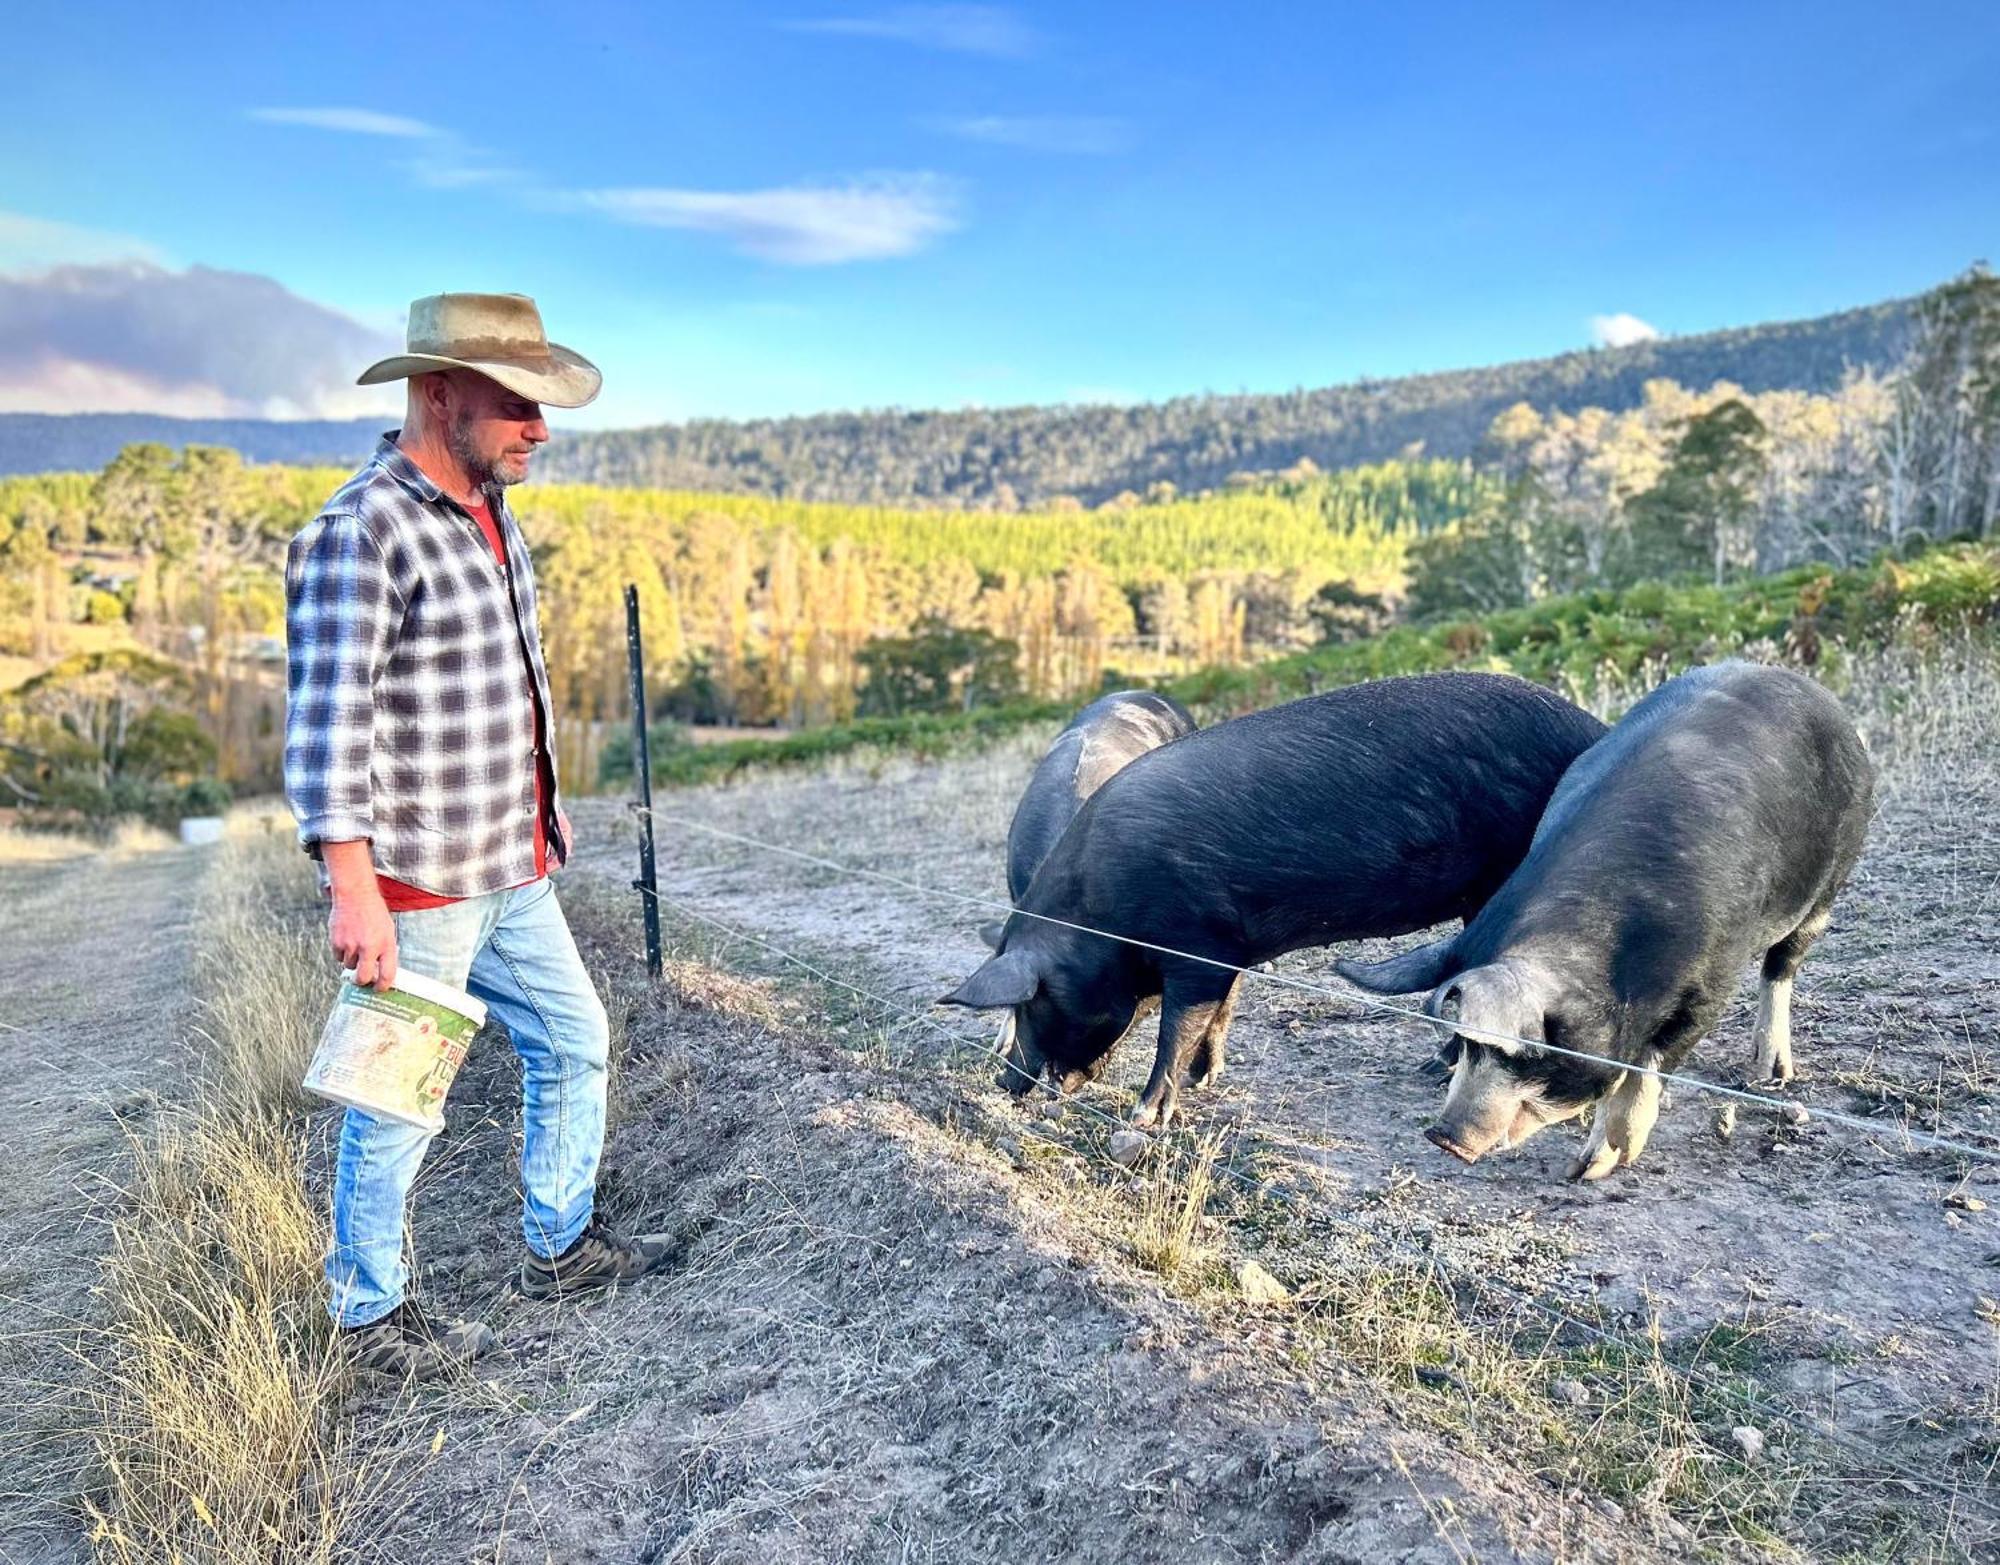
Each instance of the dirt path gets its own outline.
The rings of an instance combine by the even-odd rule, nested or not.
[[[84,1554],[73,1520],[58,1509],[74,1488],[58,1480],[65,1454],[50,1443],[66,1422],[60,1393],[75,1385],[76,1326],[90,1318],[89,1295],[104,1237],[93,1210],[123,1163],[127,1125],[148,1118],[154,1094],[173,1090],[193,1009],[187,980],[193,940],[192,891],[209,850],[172,847],[153,851],[105,852],[49,863],[0,866],[0,1059],[5,1061],[6,1091],[0,1094],[0,1148],[5,1148],[5,1174],[0,1179],[0,1385],[5,1388],[0,1430],[0,1561],[54,1562]]]

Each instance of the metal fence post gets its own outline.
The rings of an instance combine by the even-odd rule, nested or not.
[[[640,877],[631,883],[642,895],[648,974],[656,980],[662,975],[662,960],[647,724],[645,679],[640,613],[636,584],[627,584],[625,591],[629,674],[631,686],[636,797],[640,843]]]

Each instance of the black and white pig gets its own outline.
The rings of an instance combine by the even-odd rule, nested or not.
[[[1172,698],[1151,691],[1129,690],[1106,694],[1084,708],[1056,738],[1038,764],[1012,817],[1007,839],[1007,882],[1010,899],[1018,904],[1038,870],[1087,799],[1113,775],[1137,757],[1195,731],[1198,726],[1189,712]],[[993,922],[980,931],[990,946],[997,946],[1002,926]]]
[[[1199,731],[1129,762],[1086,802],[1004,924],[998,949],[944,1003],[1014,1010],[1013,1066],[1001,1080],[1019,1094],[1046,1072],[1067,1091],[1096,1075],[1146,999],[1162,998],[1154,1068],[1132,1116],[1141,1127],[1169,1120],[1183,1071],[1198,1086],[1220,1074],[1239,968],[1300,948],[1413,930],[1473,913],[1515,868],[1563,771],[1605,731],[1599,721],[1548,691],[1513,677],[1465,673],[1381,680],[1290,703]],[[1174,950],[1178,956],[1044,921],[1033,913]]]
[[[1733,662],[1686,672],[1648,695],[1568,772],[1551,800],[1523,864],[1459,935],[1375,965],[1336,964],[1352,982],[1385,994],[1431,990],[1425,1009],[1446,1033],[1452,1083],[1431,1141],[1467,1163],[1598,1105],[1587,1142],[1569,1175],[1596,1180],[1638,1157],[1659,1115],[1661,1080],[1620,1065],[1673,1071],[1717,1020],[1750,962],[1762,959],[1762,993],[1754,1039],[1755,1079],[1791,1079],[1790,1000],[1795,975],[1860,853],[1872,803],[1872,768],[1853,725],[1835,699],[1810,679],[1789,671]],[[1603,1065],[1536,1047],[1542,1044],[1620,1062]]]
[[[1012,817],[1007,840],[1007,877],[1010,900],[1018,904],[1041,865],[1088,798],[1134,758],[1195,731],[1198,725],[1184,707],[1170,697],[1150,691],[1128,690],[1108,694],[1086,706],[1054,740],[1033,774]],[[1003,1076],[1016,1076],[1025,1088],[1035,1077],[1025,1074],[1014,1043],[1015,1021],[1011,1009],[1002,1023],[996,1046],[1003,1063]],[[981,925],[979,935],[990,948],[999,949],[1004,925],[996,921]]]

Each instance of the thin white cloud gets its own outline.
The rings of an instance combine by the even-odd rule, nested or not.
[[[300,126],[344,133],[406,139],[422,139],[443,134],[432,126],[416,119],[353,107],[266,107],[248,110],[248,118],[268,123]]]
[[[563,200],[629,224],[705,232],[726,237],[740,252],[787,265],[822,265],[906,255],[958,226],[955,195],[948,182],[932,174],[884,175],[848,183],[735,192],[643,187],[574,192]]]
[[[53,412],[146,410],[194,416],[355,417],[393,405],[395,392],[352,385],[361,367],[395,348],[395,338],[295,294],[269,277],[196,266],[178,272],[141,260],[0,274],[0,410]]]
[[[706,191],[675,187],[631,187],[577,190],[554,189],[534,173],[499,163],[492,152],[464,141],[454,132],[414,120],[354,108],[264,108],[247,111],[254,120],[394,138],[407,142],[411,153],[397,165],[416,186],[437,191],[496,187],[524,206],[546,210],[590,211],[629,225],[689,230],[721,235],[743,253],[788,265],[823,265],[906,255],[957,226],[955,193],[950,183],[933,174],[888,174],[838,183],[742,191]],[[911,8],[930,13],[989,13],[985,7]]]
[[[413,144],[411,154],[399,166],[421,188],[451,190],[493,185],[509,181],[532,185],[531,177],[498,162],[490,150],[466,142],[456,133],[419,120],[350,107],[329,108],[262,108],[246,111],[249,118],[262,122],[352,134],[390,138]]]
[[[1008,7],[973,4],[900,5],[867,13],[811,19],[792,19],[779,25],[794,31],[895,41],[935,50],[1005,58],[1025,58],[1037,51],[1042,39]]]
[[[1633,314],[1621,312],[1616,314],[1592,316],[1589,322],[1593,343],[1601,347],[1619,348],[1657,339],[1663,335],[1657,328]]]
[[[513,167],[495,161],[495,155],[486,149],[464,143],[453,137],[441,136],[426,144],[416,156],[406,161],[403,166],[414,182],[423,188],[439,190],[456,190],[512,183],[528,194],[536,187],[533,176]]]
[[[124,260],[162,260],[161,254],[152,244],[131,236],[0,210],[0,272],[32,270],[74,262],[104,262]]]
[[[1135,137],[1130,122],[1114,117],[1070,116],[1017,116],[985,115],[938,120],[931,123],[944,133],[970,141],[1053,154],[1112,155],[1129,150]]]

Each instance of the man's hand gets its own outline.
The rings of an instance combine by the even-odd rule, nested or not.
[[[384,990],[392,987],[397,969],[396,927],[375,878],[370,844],[365,840],[322,843],[322,853],[330,872],[333,906],[329,922],[329,939],[334,954],[344,969],[352,969],[356,984]]]
[[[563,844],[563,850],[558,861],[558,866],[566,865],[574,855],[575,847],[575,839],[570,819],[559,803],[556,811],[559,831]]]

